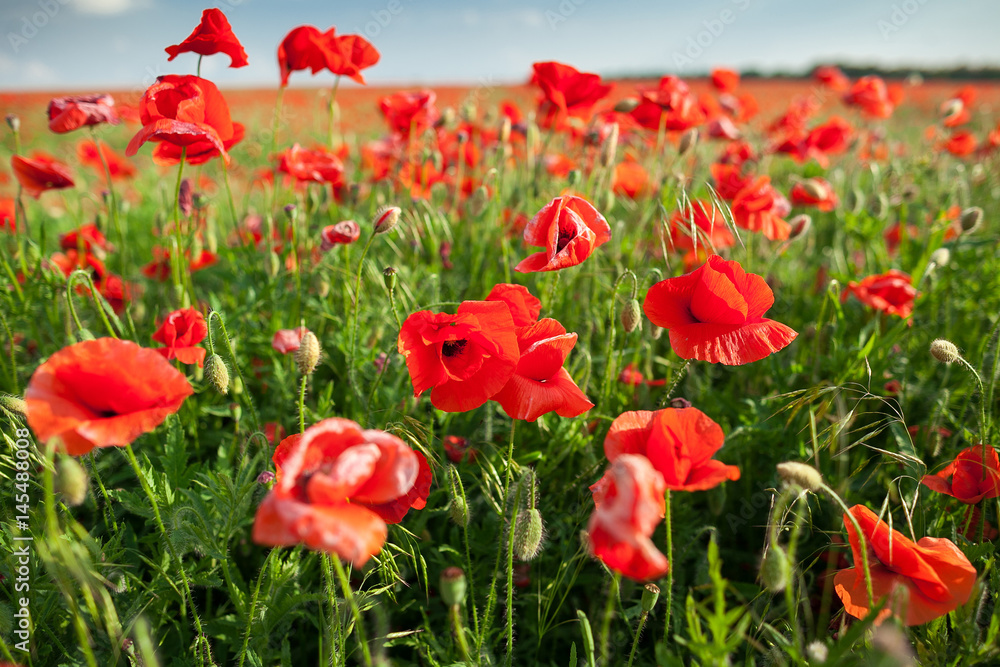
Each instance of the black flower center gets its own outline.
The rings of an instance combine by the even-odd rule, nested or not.
[[[442,344],[442,354],[446,357],[453,357],[462,353],[468,341],[462,338],[461,340],[447,341]]]

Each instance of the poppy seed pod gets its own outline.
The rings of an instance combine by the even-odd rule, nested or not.
[[[393,267],[386,267],[383,271],[384,284],[389,291],[394,290],[397,284],[398,279],[397,278],[398,270]]]
[[[456,567],[449,567],[442,571],[439,581],[439,588],[442,600],[449,607],[460,605],[464,602],[466,596],[467,584],[466,578],[463,569]]]
[[[204,372],[210,383],[220,394],[224,395],[228,394],[230,379],[228,369],[222,358],[217,354],[211,354],[205,362]]]
[[[377,210],[373,225],[375,234],[381,234],[386,233],[395,228],[399,221],[401,213],[401,209],[396,206],[383,206]]]
[[[809,491],[816,492],[822,488],[823,483],[821,474],[812,466],[802,463],[789,461],[781,463],[777,465],[777,470],[780,478],[787,484],[793,484]]]
[[[294,359],[299,371],[303,375],[310,375],[315,369],[318,363],[321,352],[321,348],[317,337],[313,332],[307,331],[301,338],[300,345],[294,354]]]
[[[644,588],[641,599],[641,608],[643,612],[648,613],[655,607],[660,591],[659,587],[655,584],[649,583],[644,586]]]
[[[761,565],[760,572],[760,580],[764,587],[771,592],[776,593],[783,591],[787,586],[791,576],[791,569],[789,559],[783,549],[773,542],[768,548]]]
[[[982,222],[983,214],[983,209],[979,207],[970,207],[961,212],[960,223],[963,233],[971,233],[977,230]]]
[[[81,505],[86,498],[89,485],[88,473],[75,458],[70,456],[61,456],[56,464],[55,477],[55,489],[59,492],[67,506],[75,507]]]
[[[951,364],[960,359],[960,354],[957,346],[953,343],[944,339],[935,339],[930,346],[930,354],[937,360],[946,364]]]
[[[15,134],[19,132],[20,128],[20,120],[18,116],[14,114],[8,114],[4,117],[6,122],[10,128]]]
[[[631,298],[622,309],[620,317],[622,325],[626,333],[630,333],[638,328],[641,330],[642,316],[640,305],[637,299]]]
[[[696,146],[699,138],[699,132],[697,128],[690,128],[681,135],[678,146],[678,155],[683,156]]]

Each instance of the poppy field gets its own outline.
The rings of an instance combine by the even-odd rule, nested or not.
[[[850,78],[832,64],[801,80],[760,80],[719,67],[707,78],[610,81],[558,61],[534,62],[523,86],[371,89],[364,76],[382,57],[364,37],[306,25],[274,38],[281,77],[271,91],[235,91],[199,75],[203,57],[253,68],[224,14],[207,8],[189,36],[163,48],[173,71],[132,94],[6,95],[0,175],[0,666],[373,666],[999,665],[1000,462],[996,452],[1000,332],[999,87],[984,83]]]

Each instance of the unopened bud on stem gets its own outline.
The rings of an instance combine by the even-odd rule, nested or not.
[[[294,359],[301,375],[310,375],[315,369],[319,361],[321,350],[319,342],[315,334],[309,330],[301,338],[299,349],[295,351]]]
[[[946,364],[951,364],[960,359],[960,354],[957,346],[953,343],[944,339],[935,339],[930,346],[930,354],[937,360]]]

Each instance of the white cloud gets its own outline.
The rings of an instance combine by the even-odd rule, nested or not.
[[[536,28],[542,26],[545,22],[544,14],[540,10],[534,9],[519,10],[515,15],[518,22],[530,28]]]
[[[41,61],[35,60],[30,60],[22,65],[22,71],[25,79],[33,83],[40,83],[53,82],[58,78],[55,70]]]
[[[143,0],[74,0],[73,5],[77,12],[86,14],[107,15],[111,15],[123,13],[136,8],[148,6],[149,3]]]

